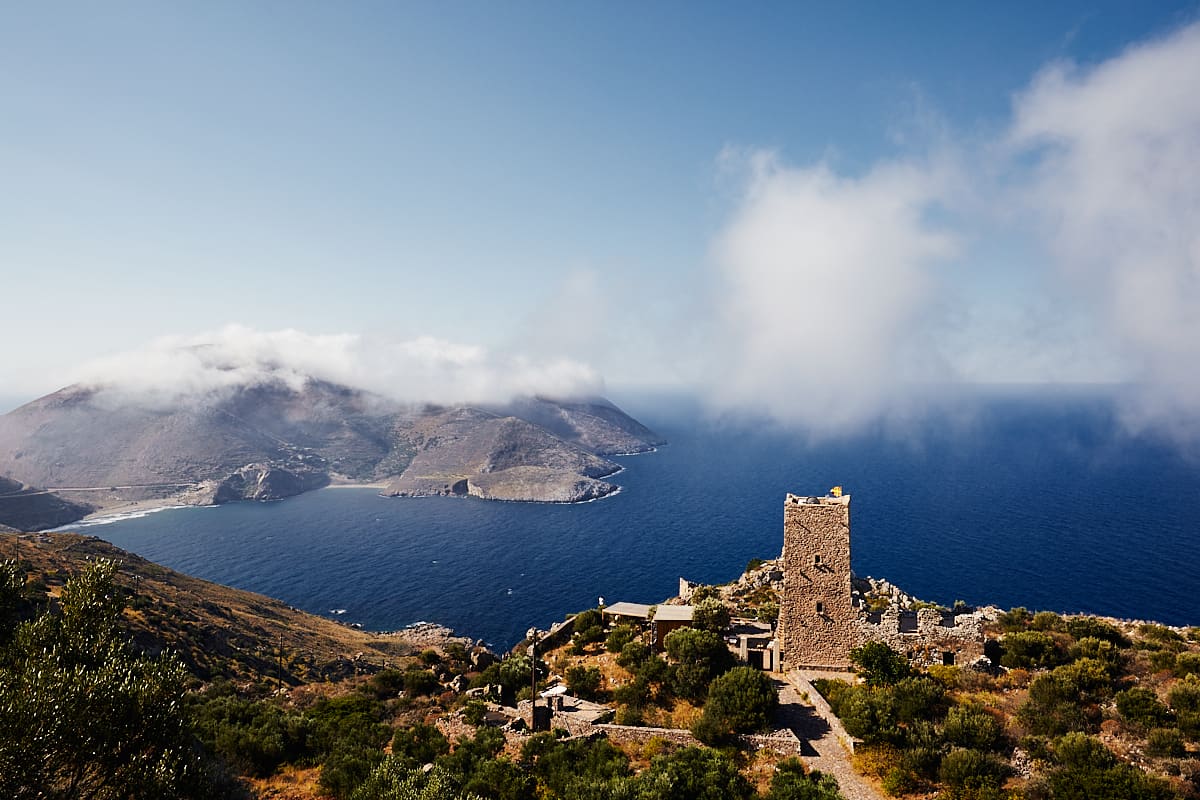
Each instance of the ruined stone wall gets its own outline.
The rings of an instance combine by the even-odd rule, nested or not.
[[[954,614],[933,608],[925,608],[915,611],[904,611],[892,606],[880,614],[863,614],[858,621],[857,630],[860,642],[879,641],[887,644],[896,651],[907,656],[913,662],[922,665],[946,663],[946,653],[952,654],[954,664],[964,665],[983,655],[985,623],[995,618],[997,610],[989,608],[963,614]]]
[[[783,669],[793,669],[807,667],[844,669],[850,666],[849,652],[862,641],[858,623],[859,614],[852,604],[851,590],[849,496],[834,498],[806,498],[789,494],[786,498],[784,515],[783,580],[778,631]]]

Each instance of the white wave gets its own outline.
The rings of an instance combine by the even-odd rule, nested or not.
[[[124,512],[87,519],[54,528],[48,532],[59,532],[104,525],[134,519],[142,518],[158,512],[175,509],[194,508],[194,506],[182,505],[167,505]]]

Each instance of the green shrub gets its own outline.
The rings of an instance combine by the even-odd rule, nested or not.
[[[848,734],[869,744],[900,741],[902,735],[897,723],[894,705],[890,690],[884,687],[852,686],[841,693],[837,713]]]
[[[990,714],[978,706],[963,705],[951,707],[945,716],[942,732],[945,741],[952,746],[987,752],[999,749],[1002,745],[1001,727],[997,720]]]
[[[918,720],[928,720],[940,716],[945,707],[945,690],[941,684],[925,676],[910,676],[899,681],[892,687],[891,694],[897,720],[908,723]]]
[[[568,669],[565,675],[568,687],[574,696],[587,700],[593,700],[598,696],[602,678],[601,671],[597,667],[575,666]]]
[[[295,712],[286,712],[274,704],[266,701],[252,701],[229,695],[224,695],[196,703],[193,712],[197,736],[208,750],[242,773],[258,777],[270,775],[282,764],[302,760],[310,754],[308,741],[311,725],[303,715]]]
[[[392,740],[392,756],[403,760],[405,768],[416,768],[435,761],[440,756],[449,752],[449,742],[439,729],[432,725],[419,723],[410,727],[397,729]]]
[[[886,686],[891,685],[908,676],[911,671],[906,658],[883,642],[870,642],[851,651],[850,659],[869,686]]]
[[[1002,665],[1011,669],[1024,669],[1047,668],[1060,664],[1065,660],[1064,655],[1053,638],[1042,631],[1030,630],[1006,634],[1001,640],[1003,651],[1000,661]]]
[[[440,689],[440,683],[432,671],[418,669],[409,669],[404,672],[404,688],[407,695],[412,697],[432,694]]]
[[[651,689],[649,683],[646,679],[639,676],[633,680],[613,690],[613,699],[618,705],[640,709],[649,703],[651,698]]]
[[[615,723],[619,725],[634,726],[642,726],[644,723],[644,714],[641,706],[621,706],[617,711],[614,718]]]
[[[355,789],[367,779],[384,758],[383,752],[369,747],[352,745],[347,743],[336,748],[326,756],[320,771],[319,786],[326,792],[339,800],[345,800],[351,796]]]
[[[763,559],[759,558],[752,558],[747,564],[745,570],[746,573],[754,572],[760,569],[763,565],[765,563]]]
[[[399,670],[393,669],[385,669],[371,677],[364,686],[365,691],[380,699],[384,699],[397,696],[404,688],[405,674]]]
[[[1170,717],[1169,709],[1159,699],[1153,690],[1145,687],[1134,687],[1115,694],[1115,701],[1117,709],[1123,719],[1130,724],[1140,727],[1159,727],[1168,721]]]
[[[1156,624],[1145,624],[1139,627],[1138,632],[1146,642],[1155,644],[1162,648],[1178,652],[1186,648],[1185,638],[1172,629]]]
[[[625,645],[634,640],[636,632],[630,625],[618,625],[611,630],[606,640],[606,650],[610,653],[621,653]]]
[[[481,700],[476,698],[472,698],[463,705],[462,712],[464,720],[469,724],[473,726],[479,726],[483,721],[487,708],[486,703]]]
[[[730,624],[730,612],[723,602],[717,598],[706,598],[695,604],[693,612],[692,627],[719,633],[727,629]]]
[[[1108,641],[1121,648],[1128,647],[1130,643],[1129,639],[1121,631],[1111,624],[1092,617],[1075,617],[1066,620],[1066,630],[1073,638],[1080,639],[1090,637]]]
[[[760,670],[747,666],[735,667],[713,679],[701,717],[693,731],[701,741],[711,745],[723,740],[732,734],[753,732],[765,728],[771,711],[778,705],[778,693],[771,679]]]
[[[572,638],[572,653],[576,655],[580,655],[584,653],[587,645],[604,640],[604,635],[603,630],[600,625],[593,625],[582,629],[577,623],[575,632]],[[584,612],[581,616],[590,612]]]
[[[671,683],[673,691],[679,696],[688,699],[700,699],[706,695],[712,679],[734,666],[735,660],[722,639],[714,632],[687,628],[681,628],[670,633],[665,640],[667,652],[674,663]]]
[[[1064,620],[1061,616],[1053,612],[1045,611],[1041,611],[1034,614],[1029,623],[1029,627],[1034,630],[1043,631],[1060,631],[1065,630]]]
[[[640,641],[635,640],[627,643],[622,647],[616,661],[619,666],[632,671],[653,655],[649,646]]]
[[[576,615],[574,619],[574,631],[577,632],[594,627],[599,627],[603,625],[603,618],[601,612],[597,609],[588,609]]]
[[[758,621],[774,626],[777,623],[780,609],[778,604],[773,601],[765,601],[758,608],[756,614]]]
[[[841,699],[846,691],[851,688],[851,684],[843,680],[834,679],[819,678],[813,681],[813,686],[825,699],[830,705],[836,715],[841,715],[838,710]]]
[[[1152,669],[1157,672],[1173,672],[1176,668],[1177,657],[1176,653],[1170,650],[1163,649],[1149,652],[1149,659]]]
[[[1016,607],[1003,613],[998,617],[997,622],[1003,631],[1008,632],[1024,631],[1031,621],[1033,616],[1028,610],[1023,607]]]
[[[1193,741],[1200,740],[1200,676],[1194,675],[1188,675],[1173,686],[1168,695],[1168,704],[1175,713],[1178,727],[1183,734]]]
[[[719,751],[696,747],[685,747],[670,754],[653,757],[650,766],[637,778],[638,800],[750,800],[754,794],[753,788],[740,773],[735,762]]]
[[[765,800],[844,800],[835,777],[816,771],[808,772],[799,758],[791,757],[777,763]]]
[[[1184,652],[1178,654],[1175,660],[1174,668],[1176,675],[1182,678],[1188,675],[1200,675],[1200,653],[1192,652]]]
[[[1183,758],[1186,753],[1183,737],[1178,729],[1170,728],[1157,728],[1150,731],[1147,737],[1146,753],[1154,757],[1171,758]]]
[[[886,794],[893,797],[899,797],[916,792],[921,786],[920,779],[913,771],[900,766],[895,766],[890,769],[884,777],[881,783],[883,789]]]
[[[1046,780],[1052,798],[1068,800],[1173,800],[1176,795],[1164,782],[1146,775],[1133,766],[1122,763],[1096,739],[1081,733],[1071,733],[1060,738],[1051,745],[1052,754],[1058,766],[1047,773]]]
[[[1009,771],[1007,765],[994,756],[976,750],[956,748],[943,757],[940,772],[942,782],[952,787],[973,787],[1000,786]]]

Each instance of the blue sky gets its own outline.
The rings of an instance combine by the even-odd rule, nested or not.
[[[190,341],[292,329],[314,336],[358,335],[384,348],[422,338],[483,349],[506,363],[582,363],[613,386],[700,387],[730,405],[759,398],[776,411],[797,388],[770,375],[787,353],[837,350],[849,339],[845,380],[865,397],[865,415],[898,386],[923,381],[1137,381],[1169,387],[1157,396],[1171,407],[1193,404],[1196,392],[1142,359],[1168,335],[1113,311],[1113,301],[1087,297],[1096,277],[1076,279],[1089,220],[1045,230],[1041,223],[1072,212],[1049,178],[1087,156],[1118,162],[1102,142],[1068,123],[1110,102],[1085,98],[1105,69],[1138,78],[1131,50],[1175,47],[1177,63],[1190,64],[1197,3],[1066,3],[717,4],[713,3],[122,3],[7,3],[0,7],[0,263],[7,328],[18,340],[0,361],[0,395],[18,399],[40,395],[163,336]],[[851,326],[790,324],[805,311],[770,307],[775,297],[866,287],[882,295],[826,311]],[[1182,174],[1197,170],[1196,116],[1180,112],[1161,120]],[[814,218],[856,240],[894,232],[852,253],[824,251],[819,230],[791,236]],[[1165,256],[1184,284],[1200,259],[1185,242]],[[1189,209],[1196,193],[1166,185],[1145,200]],[[932,340],[938,341],[936,363],[893,371]],[[1185,318],[1198,294],[1186,284],[1169,314]],[[1038,79],[1065,64],[1066,82],[1037,93]],[[1140,228],[1110,250],[1144,245]],[[1162,74],[1162,83],[1195,82],[1191,74]],[[759,242],[788,259],[759,258]],[[1179,229],[1188,215],[1153,223]],[[1080,183],[1077,197],[1092,197],[1098,188]]]

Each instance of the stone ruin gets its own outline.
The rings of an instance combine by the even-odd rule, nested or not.
[[[780,595],[780,614],[777,635],[782,669],[848,669],[851,650],[871,641],[881,641],[918,664],[968,664],[983,656],[984,624],[996,617],[997,608],[948,610],[920,603],[885,581],[853,578],[850,566],[850,496],[807,497],[787,494],[784,508],[783,583]],[[886,609],[872,610],[871,597],[887,599]]]

